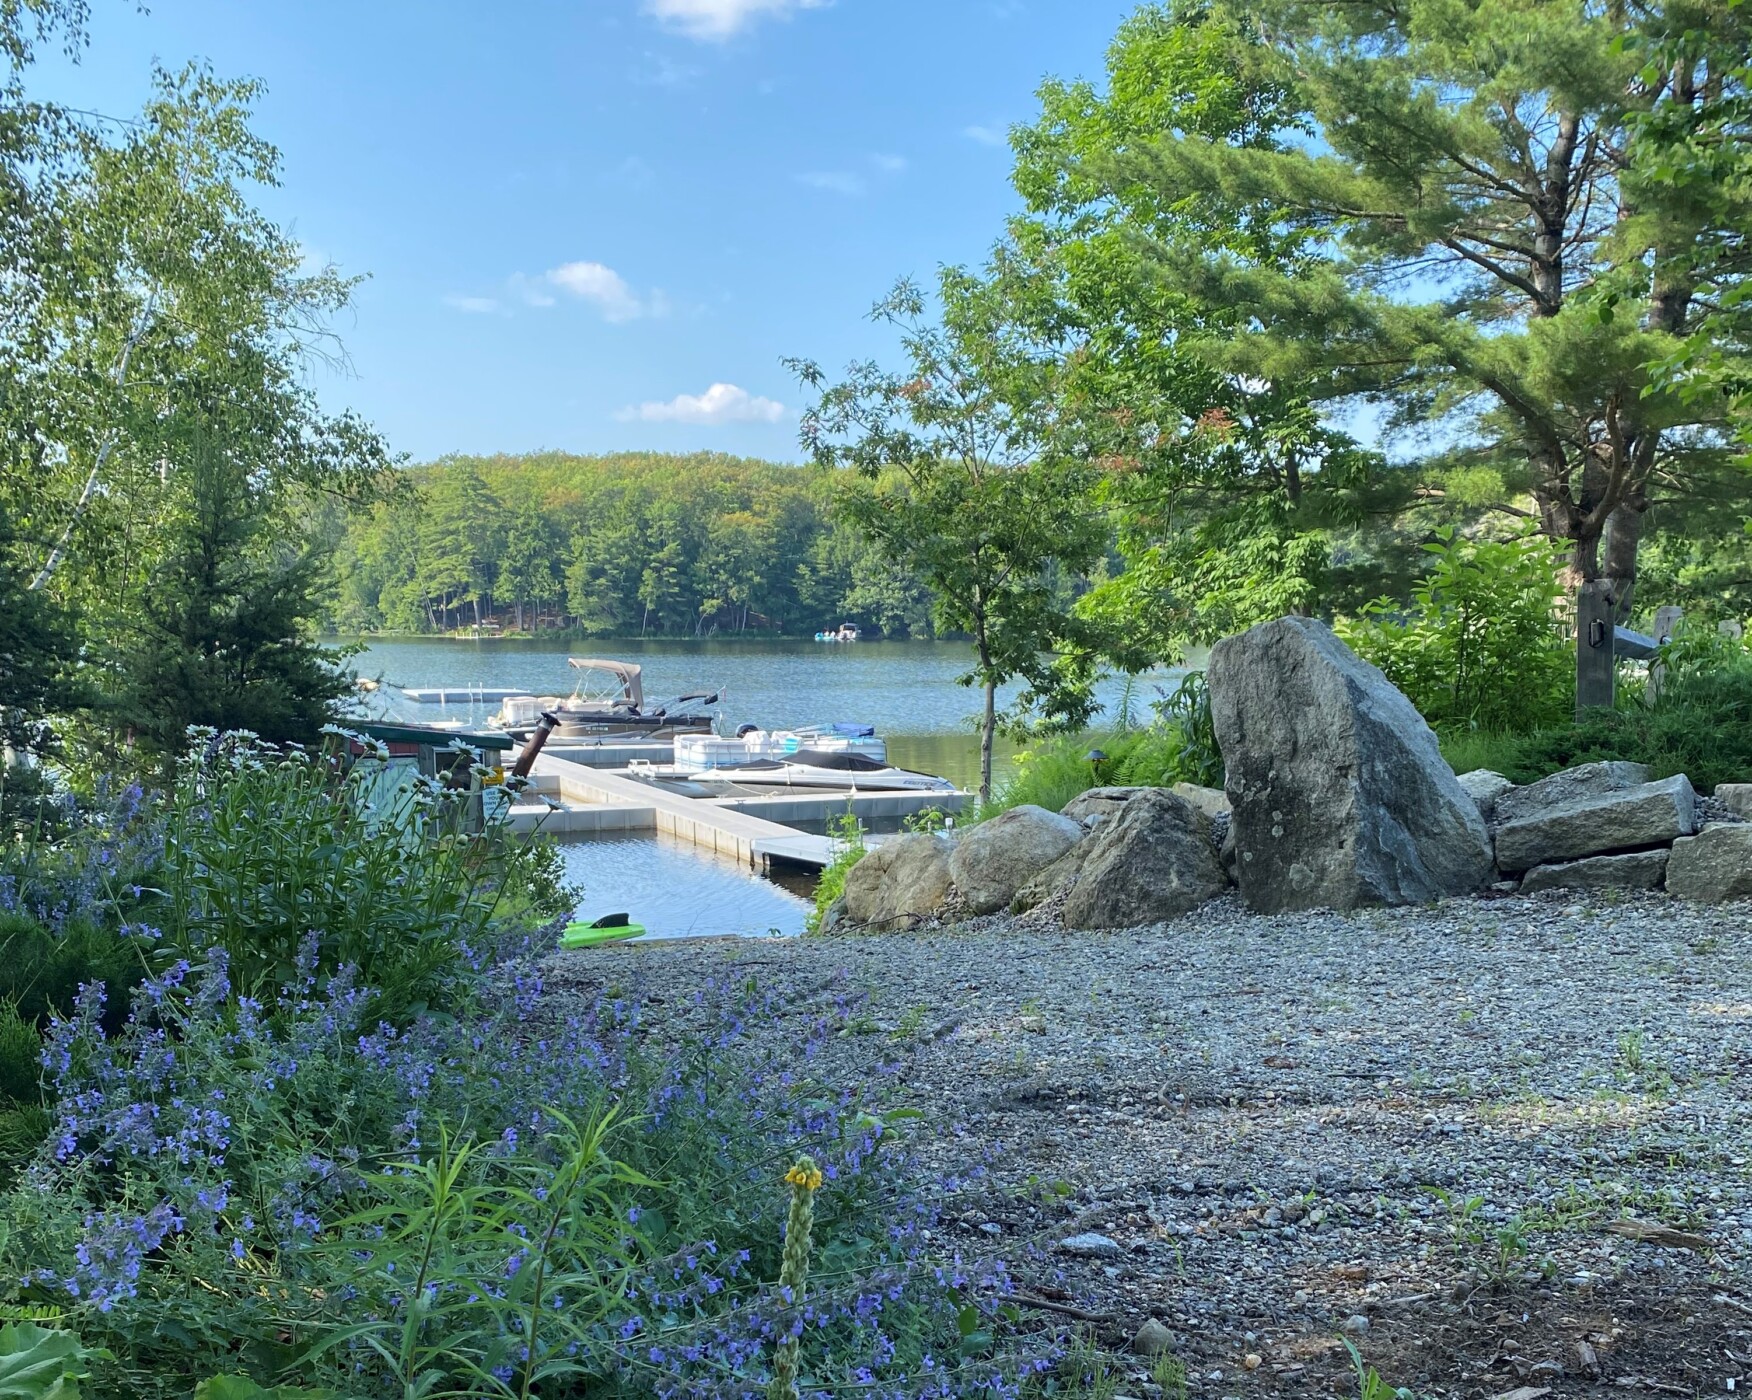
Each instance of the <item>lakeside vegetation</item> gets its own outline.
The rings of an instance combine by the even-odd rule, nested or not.
[[[449,458],[405,473],[410,492],[365,513],[330,512],[324,527],[332,542],[335,591],[326,620],[340,632],[441,632],[460,627],[522,632],[561,627],[592,636],[686,636],[760,633],[801,636],[848,621],[896,638],[933,636],[932,596],[917,578],[834,515],[835,481],[820,471],[712,454],[623,453],[590,458],[557,453]]]

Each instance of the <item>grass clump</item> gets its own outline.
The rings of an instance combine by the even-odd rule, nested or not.
[[[816,887],[813,906],[805,916],[805,934],[818,934],[829,909],[843,895],[846,878],[850,871],[867,852],[862,825],[856,816],[849,812],[828,822],[828,833],[834,844],[834,855],[822,872]]]

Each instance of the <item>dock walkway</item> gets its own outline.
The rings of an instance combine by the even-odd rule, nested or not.
[[[832,843],[826,836],[813,836],[776,822],[715,803],[673,794],[615,773],[544,755],[537,758],[532,774],[540,790],[551,792],[570,807],[621,814],[619,818],[593,827],[578,827],[563,819],[574,815],[570,809],[553,815],[560,820],[540,825],[543,830],[656,829],[750,865],[763,865],[773,858],[824,867],[832,858]]]

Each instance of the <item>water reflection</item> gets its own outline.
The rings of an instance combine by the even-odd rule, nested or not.
[[[648,936],[665,938],[730,934],[746,936],[796,935],[802,932],[812,880],[806,878],[789,888],[766,878],[738,862],[664,834],[644,832],[636,835],[567,838],[560,846],[568,880],[585,888],[576,916],[590,921],[610,913],[624,912],[648,929]]]

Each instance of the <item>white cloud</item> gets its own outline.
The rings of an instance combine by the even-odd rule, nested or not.
[[[983,145],[998,147],[1007,145],[1007,135],[1002,129],[991,125],[971,125],[964,128],[962,133],[966,138]]]
[[[662,24],[696,40],[721,42],[730,38],[761,17],[787,17],[795,11],[825,7],[832,0],[645,0],[644,9]]]
[[[666,402],[647,402],[621,410],[615,417],[622,421],[667,422],[710,425],[733,423],[778,423],[786,414],[785,406],[772,399],[752,395],[738,386],[721,382],[712,384],[702,395],[681,394]]]
[[[862,178],[849,172],[808,172],[796,176],[798,182],[815,189],[851,197],[862,196],[866,191],[866,184]]]
[[[455,294],[448,294],[443,297],[444,304],[456,310],[472,314],[490,314],[501,310],[501,304],[496,298]]]
[[[612,269],[601,263],[589,261],[576,261],[564,264],[545,273],[547,282],[576,298],[589,302],[597,308],[604,319],[612,323],[630,321],[646,314],[647,309],[624,279]]]
[[[910,164],[904,156],[878,153],[871,157],[878,169],[891,174],[899,174],[905,172]]]

